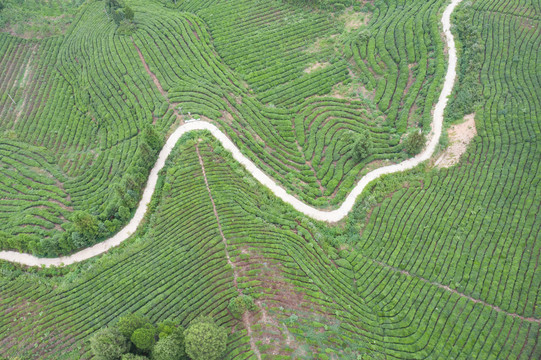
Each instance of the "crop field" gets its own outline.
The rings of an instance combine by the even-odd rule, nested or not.
[[[541,61],[540,2],[536,0],[477,0],[461,2],[450,19],[458,53],[457,79],[444,118],[448,126],[474,112],[477,134],[455,166],[440,169],[431,160],[408,172],[388,175],[367,186],[348,218],[335,224],[313,221],[284,203],[253,178],[208,132],[185,134],[168,158],[142,225],[130,239],[103,255],[64,268],[36,269],[0,261],[0,359],[92,359],[90,337],[125,313],[141,313],[155,323],[174,317],[185,327],[200,315],[209,315],[228,331],[225,359],[541,359],[541,240],[541,155]],[[257,166],[302,201],[326,210],[338,207],[362,175],[377,167],[405,160],[404,138],[417,128],[427,135],[448,63],[440,22],[445,0],[314,1],[310,7],[295,1],[220,0],[126,1],[135,12],[135,30],[123,35],[105,10],[103,0],[82,3],[64,34],[40,39],[27,39],[0,32],[0,250],[10,249],[51,257],[69,253],[108,238],[130,219],[163,141],[172,130],[192,117],[215,123]],[[230,301],[241,294],[253,297],[256,309],[239,319],[227,308]],[[98,230],[91,238],[80,233],[75,215],[82,211],[95,219]],[[354,142],[361,133],[372,142],[370,154],[360,159],[354,155]]]
[[[20,250],[46,256],[62,254],[96,243],[96,239],[72,239],[70,213],[83,210],[95,215],[102,224],[99,240],[117,231],[135,205],[154,155],[137,156],[145,152],[143,130],[150,125],[162,137],[178,122],[191,117],[208,119],[219,125],[254,162],[291,192],[307,203],[325,208],[338,205],[352,188],[355,181],[370,169],[389,162],[398,162],[406,158],[400,138],[409,127],[424,126],[430,121],[430,113],[445,67],[440,36],[437,25],[441,1],[380,4],[372,9],[375,13],[348,11],[346,15],[370,20],[369,24],[350,24],[343,16],[299,8],[286,3],[246,1],[180,2],[176,8],[164,7],[162,3],[129,1],[136,14],[137,31],[130,35],[118,35],[116,27],[103,10],[103,2],[92,1],[82,6],[65,35],[30,41],[1,33],[1,93],[0,126],[3,138],[41,148],[57,176],[50,180],[61,183],[63,211],[43,192],[34,196],[45,205],[24,205],[24,192],[12,192],[1,199],[5,221],[0,227],[2,248]],[[371,140],[371,151],[360,160],[351,156],[353,141],[357,133],[367,133]],[[416,12],[418,26],[390,43],[388,37],[397,28],[412,27],[408,12]],[[39,188],[42,182],[31,176],[26,181]],[[11,208],[24,208],[25,221]],[[407,44],[407,57],[400,53]],[[414,31],[422,33],[423,37],[414,37]],[[12,162],[6,167],[19,169]]]

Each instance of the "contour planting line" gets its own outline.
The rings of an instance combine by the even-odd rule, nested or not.
[[[456,50],[453,36],[450,30],[450,16],[454,9],[463,0],[452,0],[443,13],[441,21],[447,42],[449,61],[442,90],[433,112],[432,128],[427,145],[423,152],[414,157],[397,164],[390,165],[373,170],[361,178],[342,204],[338,209],[330,211],[320,210],[306,204],[289,193],[261,170],[249,159],[241,153],[240,149],[221,131],[215,125],[202,120],[188,122],[180,126],[173,132],[160,152],[157,161],[151,171],[141,199],[134,215],[128,224],[112,237],[91,247],[85,249],[68,256],[53,258],[39,258],[29,254],[12,251],[0,251],[0,259],[28,266],[64,266],[83,261],[106,252],[110,249],[117,246],[133,234],[143,219],[157,183],[159,171],[164,167],[167,158],[180,138],[187,133],[193,131],[207,130],[221,143],[224,148],[231,152],[234,159],[243,165],[250,174],[263,185],[273,192],[273,194],[303,214],[314,219],[331,223],[337,222],[346,217],[353,207],[356,199],[370,182],[384,175],[411,169],[432,156],[439,141],[442,132],[443,118],[444,111],[453,88],[456,75]]]

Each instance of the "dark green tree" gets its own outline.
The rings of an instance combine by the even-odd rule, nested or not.
[[[184,335],[182,329],[176,329],[174,332],[164,337],[160,333],[160,338],[154,347],[152,353],[152,360],[183,360],[188,359],[187,355],[185,351],[184,339]]]
[[[71,219],[75,227],[76,232],[80,233],[81,235],[90,240],[92,240],[96,238],[99,232],[99,226],[98,221],[96,217],[84,211],[76,211],[73,215]]]
[[[405,148],[406,152],[410,155],[415,155],[421,152],[424,147],[426,142],[426,138],[424,134],[419,131],[415,131],[415,132],[410,133],[407,137],[405,141]]]
[[[199,317],[191,322],[190,325],[185,332],[185,351],[192,360],[216,360],[220,358],[226,349],[227,339],[227,333],[225,329],[216,325],[213,319],[209,317]]]
[[[129,6],[125,6],[124,9],[124,15],[127,20],[132,21],[133,21],[134,17],[134,12]]]
[[[152,150],[159,150],[163,147],[164,143],[162,136],[157,132],[153,126],[147,124],[144,128],[143,131],[143,138],[145,142],[149,145]]]
[[[228,308],[231,313],[234,317],[239,318],[247,311],[254,311],[257,309],[252,297],[247,295],[240,295],[231,299],[229,303]]]
[[[156,337],[156,329],[151,325],[145,325],[145,327],[139,328],[134,331],[130,338],[131,342],[140,350],[145,351],[150,351],[153,347],[156,342],[155,335]]]
[[[157,325],[158,332],[160,340],[161,339],[167,337],[170,335],[179,331],[183,334],[183,329],[179,328],[179,324],[171,320],[165,320]]]
[[[353,145],[351,149],[351,155],[354,160],[358,162],[370,156],[373,152],[373,143],[370,135],[366,129],[357,134],[353,138]]]
[[[106,327],[98,331],[90,340],[91,350],[96,360],[116,360],[129,351],[130,345],[128,340],[115,328]]]
[[[125,17],[124,10],[122,9],[116,9],[118,10],[114,10],[112,13],[113,20],[117,26],[120,25],[120,24]]]
[[[142,328],[146,326],[152,326],[150,322],[147,318],[134,314],[127,314],[121,317],[120,317],[118,322],[116,326],[119,332],[129,340],[136,329]]]
[[[122,355],[121,360],[148,360],[148,357],[142,355],[138,355],[130,353],[129,353]]]

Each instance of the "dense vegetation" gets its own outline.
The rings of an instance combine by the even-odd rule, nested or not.
[[[164,320],[156,326],[143,316],[129,313],[120,317],[117,322],[96,332],[90,340],[92,356],[99,360],[113,360],[121,358],[122,360],[135,359],[142,360],[146,359],[159,360],[184,360],[190,358],[194,360],[215,360],[220,359],[226,348],[227,336],[225,329],[217,326],[212,318],[206,317],[198,317],[191,322],[186,330],[172,320]]]
[[[156,154],[168,130],[186,117],[207,118],[217,123],[250,158],[302,200],[319,207],[333,207],[340,203],[361,175],[387,161],[400,161],[407,157],[401,138],[409,127],[426,125],[445,66],[437,24],[441,1],[408,3],[407,7],[393,3],[356,4],[343,12],[335,6],[299,7],[287,1],[184,1],[176,3],[107,0],[84,3],[65,35],[30,41],[0,33],[1,59],[0,141],[10,146],[39,148],[52,172],[49,180],[32,173],[24,180],[30,190],[54,183],[61,191],[53,198],[45,191],[33,192],[30,204],[24,190],[9,190],[0,199],[5,220],[0,226],[0,248],[26,251],[42,256],[57,256],[92,244],[115,233],[131,215]],[[72,217],[79,210],[94,218],[97,229],[89,235],[77,230]],[[411,23],[403,12],[415,12],[420,38],[413,36],[414,30],[394,38],[395,44],[385,35]],[[19,159],[5,163],[4,168],[28,171]],[[370,140],[369,147],[360,146],[358,139],[366,135]],[[149,130],[157,141],[148,141]]]
[[[358,201],[352,215],[337,227],[313,222],[283,204],[252,179],[211,137],[203,133],[187,135],[168,161],[144,226],[119,249],[72,267],[38,271],[2,263],[0,282],[0,355],[10,358],[76,359],[92,357],[91,337],[126,313],[142,313],[153,325],[172,318],[185,328],[200,315],[210,315],[228,333],[224,359],[272,358],[363,359],[537,359],[541,358],[540,255],[540,167],[541,82],[537,73],[540,55],[539,3],[526,0],[482,0],[460,4],[453,20],[459,55],[458,81],[447,112],[449,123],[475,111],[478,134],[457,166],[440,170],[427,164],[405,174],[394,174],[374,183]],[[1,35],[1,67],[14,70],[0,73],[1,170],[2,240],[21,247],[47,239],[102,229],[108,220],[118,225],[128,217],[148,168],[138,163],[142,150],[158,149],[168,128],[178,120],[176,113],[210,117],[268,172],[304,199],[320,205],[330,205],[341,200],[357,176],[375,159],[403,159],[411,125],[418,124],[425,133],[445,64],[438,27],[443,1],[377,1],[362,8],[371,18],[369,26],[334,32],[334,22],[341,14],[295,7],[292,2],[210,1],[189,0],[164,3],[130,1],[138,29],[130,36],[117,36],[118,26],[102,12],[103,2],[84,4],[75,24],[63,38],[49,38],[38,43]],[[137,48],[163,87],[163,95],[141,64]],[[40,69],[23,79],[28,62]],[[311,72],[303,71],[316,62],[330,64]],[[150,338],[142,331],[137,341],[144,348]],[[21,99],[33,98],[34,108],[21,105]],[[20,108],[10,106],[8,91]]]
[[[375,228],[386,230],[375,213],[359,239],[359,229],[367,200],[361,201],[344,229],[331,229],[314,224],[283,205],[258,185],[213,141],[198,141],[196,137],[179,146],[161,182],[161,196],[144,232],[118,250],[70,269],[67,275],[50,279],[18,272],[13,266],[5,266],[2,293],[0,327],[6,355],[33,353],[45,358],[88,357],[90,350],[88,339],[100,328],[115,322],[118,314],[138,311],[155,323],[174,317],[185,327],[200,314],[211,314],[229,333],[225,358],[248,358],[257,352],[278,358],[355,358],[358,354],[368,358],[443,357],[450,353],[486,358],[500,354],[518,354],[524,349],[524,358],[536,358],[539,322],[523,320],[466,298],[489,300],[506,311],[539,318],[538,310],[506,303],[504,299],[486,297],[483,292],[468,288],[479,282],[464,278],[457,289],[467,294],[461,295],[442,288],[439,282],[456,288],[455,282],[444,277],[446,273],[434,271],[437,262],[418,262],[402,265],[386,257],[387,251],[396,250],[393,243],[372,240],[391,237],[374,234]],[[438,193],[436,172],[427,176],[422,169],[407,176],[411,188],[403,188],[399,177],[389,179],[373,188],[372,193],[383,198],[390,190],[397,192],[374,211],[406,211],[408,207],[392,205],[407,199],[406,194],[431,196]],[[515,283],[515,291],[531,298],[539,286]],[[442,228],[433,228],[431,236],[423,236],[422,240],[427,246],[440,240]],[[469,259],[475,252],[466,245],[455,257]],[[398,228],[418,227],[413,218],[397,217],[406,223]],[[253,300],[255,311],[250,299],[240,300],[234,284]],[[210,191],[206,187],[197,153],[201,156]],[[512,276],[514,269],[502,267],[504,273]],[[42,339],[36,348],[30,339]],[[510,334],[504,338],[496,336],[500,331]],[[236,308],[249,314],[242,317]],[[421,263],[431,267],[416,269]],[[493,289],[488,281],[483,289]],[[428,216],[424,223],[434,223]],[[406,259],[416,259],[415,252]]]

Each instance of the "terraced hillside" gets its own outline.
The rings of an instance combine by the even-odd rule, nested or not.
[[[139,311],[155,322],[174,316],[186,325],[199,314],[210,314],[229,330],[226,359],[365,359],[537,359],[541,357],[540,271],[539,158],[541,114],[539,64],[541,2],[514,0],[463,2],[453,18],[459,50],[459,75],[446,117],[449,123],[475,112],[477,135],[456,166],[440,170],[429,163],[407,173],[390,175],[376,182],[360,197],[350,218],[335,226],[311,221],[276,199],[241,167],[208,134],[187,135],[168,162],[144,226],[117,250],[68,268],[37,271],[2,262],[0,282],[0,356],[52,359],[90,359],[89,337],[123,313]],[[91,40],[88,31],[78,33],[92,44],[113,43],[134,56],[117,58],[114,67],[129,59],[151,99],[160,105],[161,117],[152,112],[146,118],[162,134],[188,111],[216,122],[260,166],[275,177],[296,149],[302,175],[315,180],[295,183],[295,175],[286,176],[283,185],[293,191],[298,186],[305,190],[301,196],[327,206],[340,196],[343,186],[367,169],[366,164],[347,167],[351,160],[338,150],[339,162],[327,167],[348,174],[336,194],[326,195],[325,178],[316,176],[326,161],[325,150],[340,148],[341,127],[351,125],[355,133],[380,121],[381,133],[390,133],[387,149],[401,150],[401,144],[393,145],[405,124],[426,122],[445,65],[437,63],[445,51],[436,33],[442,2],[375,2],[367,28],[351,29],[334,38],[332,29],[317,35],[314,42],[286,49],[287,35],[280,50],[298,60],[305,49],[341,54],[326,43],[338,37],[343,43],[343,66],[353,73],[350,81],[339,80],[322,94],[315,91],[297,104],[287,104],[289,96],[274,94],[272,105],[263,89],[266,70],[284,74],[273,89],[300,88],[303,80],[329,70],[327,64],[315,71],[303,72],[314,61],[340,66],[341,59],[317,58],[314,51],[295,71],[280,63],[280,57],[269,56],[269,66],[256,64],[273,50],[257,52],[254,44],[265,42],[262,32],[250,32],[249,24],[281,14],[275,35],[300,21],[292,4],[274,3],[273,12],[265,13],[269,3],[243,8],[241,3],[184,1],[171,8],[134,2],[137,19],[138,29],[131,37],[112,35]],[[32,231],[49,237],[77,205],[69,185],[73,182],[59,153],[43,149],[36,139],[30,148],[15,126],[3,132],[3,192],[17,190],[18,201],[8,204],[28,212],[27,218],[45,219]],[[409,58],[408,46],[391,46],[385,27],[399,26],[395,36],[412,32],[435,44]],[[242,293],[255,297],[257,309],[241,321],[226,310],[230,299]],[[245,50],[255,50],[245,65],[233,49],[243,44],[219,40],[220,30],[227,39],[227,26],[246,27]],[[107,29],[106,22],[90,2],[66,37],[45,40],[66,42],[88,18]],[[24,41],[5,36],[21,54],[12,67],[24,60]],[[309,12],[310,24],[333,21],[319,11]],[[212,19],[212,5],[230,16],[235,20]],[[40,183],[39,191],[25,190],[28,181]],[[30,206],[43,200],[38,218]],[[3,107],[12,124],[18,113]],[[132,139],[142,142],[146,123],[141,124],[141,133]],[[18,103],[27,90],[12,93]],[[411,37],[416,47],[424,48],[418,36]],[[83,177],[85,172],[72,165],[73,173]],[[249,74],[250,62],[260,74]],[[358,89],[362,99],[348,92]],[[143,39],[155,39],[154,47]],[[88,75],[90,85],[97,77]]]
[[[136,32],[122,36],[99,0],[84,3],[65,35],[36,40],[27,40],[0,33],[1,55],[0,69],[2,89],[0,119],[1,140],[40,148],[55,175],[43,181],[29,175],[25,180],[29,188],[36,189],[53,182],[63,189],[55,199],[46,192],[33,193],[36,206],[25,203],[25,190],[14,191],[4,186],[6,195],[1,198],[3,218],[1,248],[20,250],[44,256],[55,256],[88,246],[116,232],[135,206],[160,142],[170,129],[190,117],[207,119],[217,124],[261,168],[304,202],[324,208],[339,204],[362,175],[372,168],[407,157],[400,140],[408,127],[426,126],[445,67],[438,23],[441,1],[408,2],[407,6],[382,2],[362,8],[358,5],[343,12],[307,8],[285,2],[217,1],[184,1],[176,4],[129,0],[135,12]],[[98,235],[81,236],[70,220],[76,211],[86,211],[100,223]],[[390,42],[387,35],[411,23],[405,15],[416,11],[419,28],[410,31]],[[356,157],[355,142],[359,135],[370,140],[369,150]],[[4,168],[28,171],[18,155],[18,160],[5,163]],[[401,52],[406,44],[408,53],[405,58]],[[156,135],[146,137],[149,127]],[[232,42],[230,34],[238,34]]]
[[[162,182],[161,199],[147,226],[148,231],[114,253],[79,267],[79,276],[48,279],[22,274],[11,280],[2,280],[2,293],[0,327],[4,355],[32,353],[40,358],[89,358],[88,336],[124,312],[140,311],[155,321],[174,316],[186,324],[200,313],[211,314],[229,329],[227,358],[354,358],[360,353],[369,358],[448,358],[448,354],[484,359],[504,353],[512,358],[536,358],[540,320],[522,318],[471,297],[477,293],[463,294],[432,281],[428,275],[396,269],[383,262],[382,257],[365,249],[363,239],[339,252],[328,244],[329,233],[284,207],[265,191],[214,142],[197,138],[180,145]],[[244,322],[233,318],[226,308],[230,299],[241,293],[255,297],[258,310]],[[509,340],[497,334],[503,331]]]

